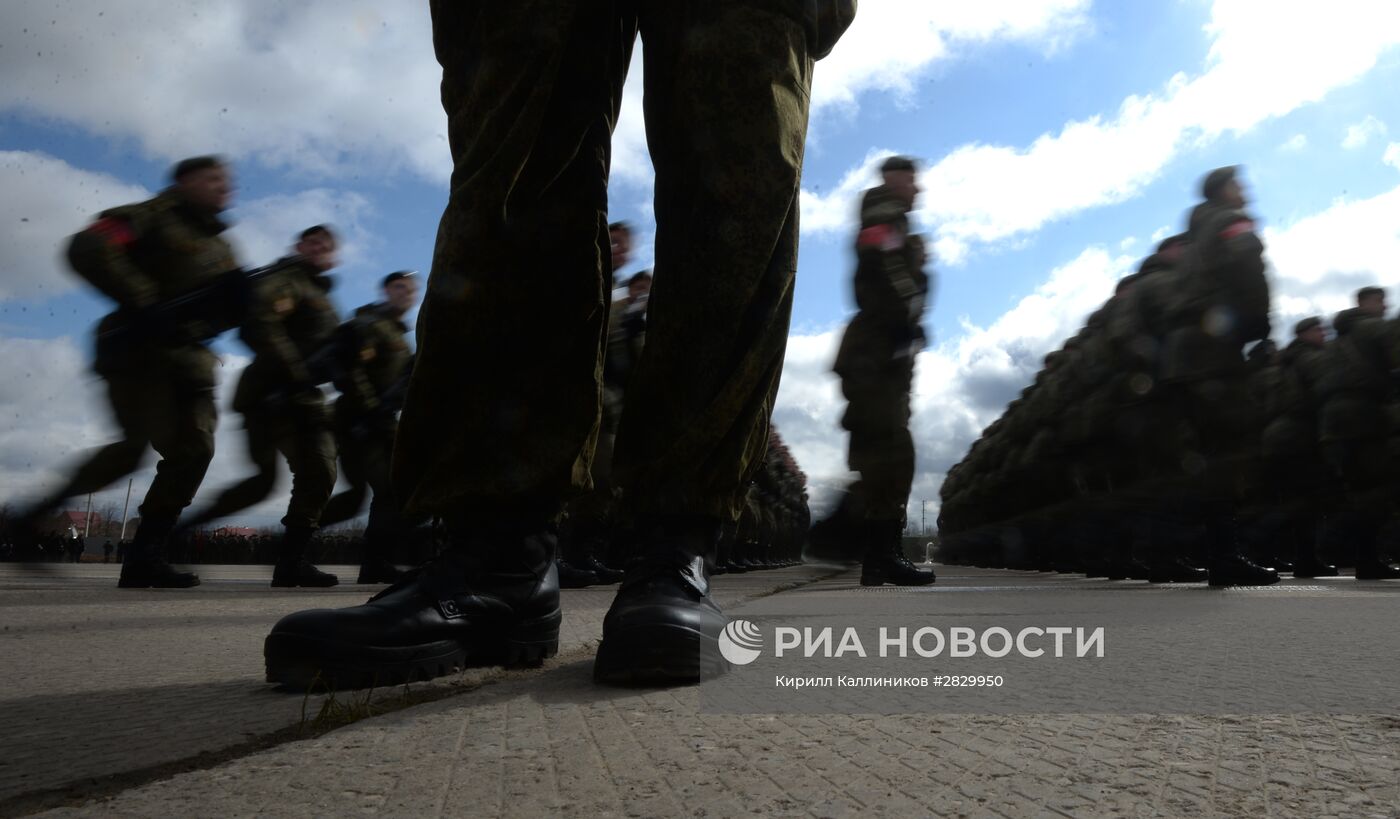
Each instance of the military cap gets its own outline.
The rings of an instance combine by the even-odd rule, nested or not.
[[[171,180],[178,181],[188,174],[207,169],[223,167],[224,163],[220,157],[211,155],[186,158],[177,163],[171,171]]]
[[[1322,321],[1320,317],[1312,316],[1303,319],[1296,323],[1294,327],[1294,334],[1296,336],[1322,325]]]
[[[1202,194],[1206,200],[1215,200],[1228,183],[1235,179],[1239,166],[1232,165],[1216,169],[1210,172],[1205,178],[1202,185]]]
[[[913,159],[909,157],[901,155],[894,155],[885,159],[880,168],[881,173],[885,173],[899,171],[907,171],[912,172],[916,170],[916,165]]]
[[[381,287],[386,287],[396,281],[404,279],[412,278],[416,276],[416,271],[403,270],[392,272],[384,277],[381,283]]]

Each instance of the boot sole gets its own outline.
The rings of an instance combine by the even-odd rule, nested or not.
[[[697,683],[702,680],[721,676],[731,669],[719,652],[718,640],[693,629],[672,625],[639,626],[605,636],[596,654],[593,673],[594,682],[623,686],[666,686]]]
[[[468,645],[452,639],[408,646],[367,646],[305,635],[274,632],[266,638],[264,648],[266,680],[289,688],[304,690],[322,687],[332,690],[344,690],[396,685],[431,679],[474,667],[532,668],[557,655],[561,613],[557,611],[545,617],[517,624],[504,636],[484,636]]]

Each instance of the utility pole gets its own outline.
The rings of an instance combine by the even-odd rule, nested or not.
[[[926,508],[927,500],[921,500],[921,536],[927,536],[926,513]]]
[[[127,515],[132,486],[133,478],[129,478],[127,491],[122,514],[122,523],[121,532],[119,536],[119,542],[124,540],[125,531],[127,526]]]
[[[89,493],[87,500],[87,507],[85,515],[85,524],[83,534],[84,540],[88,537],[90,529],[92,498],[92,493]]]

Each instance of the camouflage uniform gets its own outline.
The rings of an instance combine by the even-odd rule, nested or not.
[[[435,45],[444,73],[442,92],[455,168],[418,327],[419,356],[405,405],[394,462],[395,483],[408,509],[462,518],[535,519],[556,515],[564,498],[588,487],[599,426],[607,296],[607,179],[610,141],[635,34],[645,40],[646,124],[656,177],[657,279],[650,296],[648,344],[629,390],[620,425],[613,471],[628,508],[640,515],[737,516],[740,494],[762,455],[785,347],[796,263],[798,199],[813,61],[804,32],[803,4],[787,0],[578,4],[556,0],[504,3],[437,2],[432,3]]]
[[[1338,337],[1329,344],[1317,390],[1320,396],[1319,437],[1323,455],[1341,481],[1345,496],[1345,506],[1335,523],[1344,538],[1356,545],[1357,566],[1380,564],[1375,542],[1381,525],[1394,513],[1397,473],[1389,450],[1390,422],[1387,406],[1394,389],[1391,375],[1400,365],[1400,333],[1395,322],[1366,315],[1356,308],[1340,312],[1332,322]]]
[[[1255,384],[1262,396],[1262,407],[1266,424],[1261,435],[1261,451],[1264,468],[1266,500],[1270,505],[1261,542],[1281,541],[1277,554],[1310,566],[1317,563],[1315,540],[1322,513],[1331,499],[1334,481],[1329,480],[1319,446],[1318,427],[1318,398],[1320,383],[1325,375],[1328,357],[1325,351],[1296,339],[1279,354],[1279,362],[1261,372]]]
[[[97,491],[136,470],[147,448],[153,446],[160,456],[155,477],[139,510],[143,518],[169,527],[194,497],[213,455],[217,414],[214,399],[218,358],[196,339],[209,336],[210,329],[197,320],[176,327],[155,327],[137,317],[132,325],[149,332],[118,343],[103,335],[143,310],[178,295],[212,283],[237,266],[230,245],[221,235],[227,226],[218,217],[186,204],[177,189],[169,189],[151,200],[102,212],[96,222],[73,238],[68,255],[74,267],[120,307],[100,322],[95,370],[107,381],[109,400],[124,439],[103,448],[82,464],[66,486],[41,506],[52,508],[65,498]]]
[[[929,279],[919,267],[918,247],[909,239],[908,206],[882,186],[867,191],[862,201],[860,233],[857,242],[858,263],[853,284],[858,312],[845,330],[833,369],[842,380],[842,391],[849,403],[841,423],[850,433],[848,461],[851,469],[859,472],[866,519],[886,521],[903,519],[915,469],[914,445],[908,428],[915,356],[925,341],[921,321]]]
[[[334,404],[334,432],[339,458],[349,489],[329,499],[321,517],[321,524],[327,526],[354,518],[360,512],[367,488],[372,492],[368,526],[365,533],[367,544],[366,560],[389,558],[385,551],[399,527],[399,517],[390,482],[391,459],[397,424],[396,413],[401,403],[403,383],[411,371],[412,353],[404,337],[410,328],[384,304],[378,303],[358,307],[352,319],[341,328],[346,337],[346,367],[338,385],[342,392]]]
[[[314,530],[336,481],[335,448],[325,399],[318,385],[325,377],[308,369],[307,360],[330,340],[340,322],[327,296],[332,280],[303,263],[291,265],[256,283],[253,305],[239,335],[255,355],[238,382],[232,408],[244,416],[250,458],[257,468],[257,474],[222,493],[211,508],[200,515],[202,521],[223,517],[260,502],[272,491],[276,478],[276,457],[279,452],[285,457],[293,477],[292,496],[283,523],[289,529]]]

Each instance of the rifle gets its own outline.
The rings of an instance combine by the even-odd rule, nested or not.
[[[98,350],[113,353],[140,340],[194,343],[203,342],[242,324],[252,304],[256,282],[297,264],[303,258],[293,254],[251,271],[238,268],[222,273],[211,283],[180,294],[150,307],[138,309],[121,309],[113,314],[115,321],[97,334]]]

